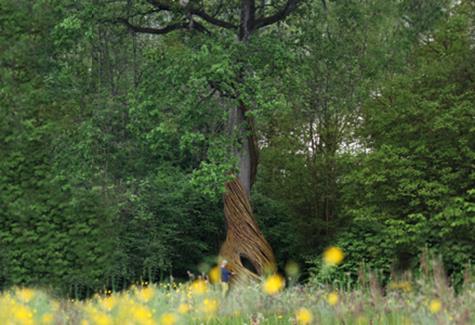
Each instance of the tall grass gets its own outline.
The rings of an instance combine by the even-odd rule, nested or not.
[[[470,275],[466,273],[464,285],[456,292],[449,282],[440,263],[432,263],[426,270],[415,275],[407,274],[391,281],[383,287],[372,273],[361,274],[359,284],[349,288],[333,283],[288,284],[281,290],[279,285],[272,289],[273,284],[257,283],[232,288],[224,298],[219,284],[209,284],[204,282],[166,283],[134,286],[123,292],[103,293],[84,301],[56,299],[39,289],[13,288],[0,294],[0,324],[96,324],[100,325],[117,324],[278,324],[475,324],[475,286]]]

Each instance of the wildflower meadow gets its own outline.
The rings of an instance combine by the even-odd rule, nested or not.
[[[155,325],[365,324],[475,324],[475,0],[0,0],[0,325]]]
[[[221,290],[219,277],[211,270],[206,280],[201,279],[183,282],[139,283],[121,292],[105,291],[87,299],[80,300],[56,298],[42,289],[14,288],[3,293],[0,297],[0,323],[24,325],[35,324],[73,324],[90,325],[134,324],[138,325],[211,324],[399,324],[472,324],[475,320],[475,284],[468,280],[457,292],[447,283],[447,278],[436,271],[442,267],[433,262],[434,272],[405,280],[392,280],[384,287],[374,280],[366,284],[362,282],[351,288],[346,288],[337,282],[322,284],[300,284],[292,281],[293,274],[271,274],[260,281],[234,285],[225,296]],[[336,268],[343,260],[344,253],[337,247],[330,247],[323,255],[325,267]]]

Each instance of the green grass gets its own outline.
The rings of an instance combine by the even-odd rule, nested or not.
[[[314,316],[311,324],[475,324],[475,285],[468,282],[456,293],[443,277],[435,276],[402,282],[393,282],[384,289],[374,282],[349,290],[339,290],[329,285],[318,284],[290,286],[274,295],[263,293],[261,284],[232,288],[227,297],[223,299],[219,286],[208,285],[206,292],[201,294],[192,288],[189,283],[177,284],[152,284],[147,289],[135,287],[123,292],[106,295],[98,295],[86,301],[73,301],[65,299],[55,299],[40,290],[11,289],[2,293],[0,297],[0,324],[202,324],[297,324],[296,312],[303,306]],[[329,292],[336,292],[338,296],[337,303],[331,304],[328,298]],[[180,303],[188,305],[191,309],[185,313],[179,312]]]

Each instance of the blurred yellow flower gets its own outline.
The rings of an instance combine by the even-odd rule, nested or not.
[[[47,313],[43,315],[41,319],[41,323],[47,325],[52,323],[54,319],[53,315],[51,313]]]
[[[343,260],[344,258],[344,254],[343,250],[337,247],[333,246],[326,249],[323,254],[323,259],[325,263],[325,264],[333,266],[339,265]]]
[[[196,295],[201,295],[207,292],[208,289],[205,281],[201,280],[195,280],[191,285],[191,292]]]
[[[12,313],[15,321],[14,324],[18,324],[27,325],[33,324],[33,314],[29,308],[26,306],[17,304],[13,306]]]
[[[112,310],[117,303],[117,298],[116,300],[115,296],[109,296],[100,300],[100,302],[103,308],[110,311],[111,310]]]
[[[396,282],[391,282],[389,286],[392,289],[397,289],[401,290],[405,292],[411,292],[412,290],[412,286],[410,282],[408,281],[398,281],[400,282],[394,281]]]
[[[171,313],[164,313],[160,318],[160,324],[163,325],[173,325],[177,323],[177,318],[175,314]]]
[[[134,319],[140,323],[141,324],[151,324],[152,322],[152,316],[153,316],[150,310],[146,307],[141,305],[137,305],[132,309],[132,313],[134,317]]]
[[[211,281],[213,284],[221,282],[221,271],[219,267],[217,266],[215,267],[213,267],[209,273],[209,277]]]
[[[300,308],[296,313],[296,319],[298,324],[307,325],[311,323],[313,319],[313,315],[312,315],[311,311],[306,308]]]
[[[218,301],[214,299],[204,299],[202,306],[202,311],[207,314],[213,314],[217,311],[218,307]]]
[[[137,291],[136,296],[141,300],[145,302],[147,302],[151,299],[152,299],[155,293],[153,288],[151,287],[145,287],[147,288],[143,288]]]
[[[95,313],[91,315],[91,319],[92,319],[95,325],[109,325],[113,324],[112,318],[108,315],[104,313],[98,312],[100,313]]]
[[[16,295],[18,298],[24,302],[28,302],[32,299],[34,295],[34,291],[30,289],[24,288],[23,288],[16,291]]]
[[[178,306],[178,312],[182,314],[185,314],[189,312],[191,308],[191,306],[189,304],[183,303]]]
[[[434,314],[439,312],[441,310],[442,306],[442,302],[438,299],[432,299],[429,304],[429,308],[430,312]]]
[[[337,293],[336,292],[332,292],[327,295],[327,302],[331,305],[336,305],[338,302],[339,298]]]
[[[285,284],[283,277],[278,274],[275,274],[270,276],[265,280],[262,289],[266,294],[272,295],[276,294],[282,290]]]

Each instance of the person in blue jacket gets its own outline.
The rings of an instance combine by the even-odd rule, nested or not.
[[[227,293],[229,289],[229,282],[232,275],[234,275],[234,273],[230,271],[227,267],[228,261],[224,259],[221,263],[220,268],[221,282],[223,298]]]

